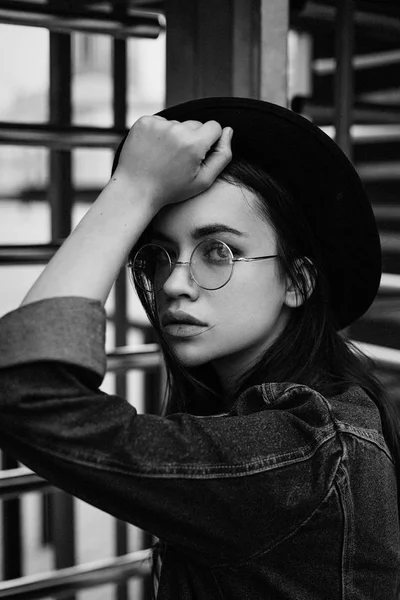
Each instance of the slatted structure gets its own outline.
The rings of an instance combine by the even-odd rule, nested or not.
[[[0,122],[0,144],[46,147],[50,157],[50,180],[46,192],[51,211],[51,240],[49,244],[0,246],[0,265],[45,264],[71,230],[71,214],[75,193],[71,177],[71,151],[78,147],[114,149],[127,128],[127,41],[132,37],[155,38],[166,29],[166,105],[204,96],[234,95],[260,98],[288,106],[310,118],[334,137],[354,162],[371,197],[380,228],[383,243],[385,272],[378,298],[366,316],[348,332],[380,364],[380,375],[393,394],[399,393],[400,351],[399,305],[400,287],[400,195],[398,183],[400,176],[400,6],[398,1],[308,0],[136,0],[0,0],[0,23],[46,28],[50,33],[50,56],[49,122],[39,124]],[[72,498],[57,491],[9,457],[3,456],[3,471],[0,475],[0,496],[3,500],[3,577],[6,582],[0,584],[0,598],[38,598],[44,594],[63,594],[62,598],[73,598],[78,589],[116,580],[118,600],[127,599],[127,579],[132,576],[147,577],[146,553],[128,554],[126,524],[115,523],[115,561],[75,568],[75,542],[71,534],[74,511]],[[72,126],[71,81],[71,34],[76,31],[110,36],[112,41],[113,121],[110,127]],[[160,356],[149,329],[145,330],[146,345],[139,348],[127,347],[127,330],[132,325],[127,316],[126,278],[122,273],[115,284],[115,312],[108,317],[114,320],[116,348],[108,357],[108,370],[116,373],[116,392],[126,395],[126,373],[130,368],[146,371],[146,410],[153,413],[158,409]],[[53,517],[48,534],[54,543],[56,572],[29,578],[22,573],[21,550],[22,545],[20,495],[33,490],[45,492],[44,514],[50,507]],[[151,546],[151,538],[144,533],[143,547]],[[149,589],[145,585],[142,598],[149,598]]]

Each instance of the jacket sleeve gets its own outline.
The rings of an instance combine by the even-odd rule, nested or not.
[[[325,412],[307,421],[304,405],[313,401],[308,397],[298,400],[294,412],[266,410],[252,414],[201,418],[186,414],[175,414],[165,418],[152,415],[139,415],[133,406],[122,398],[99,391],[106,364],[104,348],[105,314],[99,303],[83,298],[59,298],[45,300],[21,307],[0,319],[0,447],[58,487],[119,518],[151,532],[166,541],[200,555],[207,561],[238,559],[262,550],[266,544],[275,544],[298,526],[324,498],[332,481],[338,460],[337,448],[326,443],[321,445],[325,454],[319,456],[318,433],[326,423]],[[260,402],[260,390],[249,390],[249,404]],[[308,456],[318,456],[318,462],[307,460]]]

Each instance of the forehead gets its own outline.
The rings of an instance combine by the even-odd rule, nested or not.
[[[216,181],[208,190],[189,200],[176,204],[167,206],[158,213],[153,222],[153,229],[178,241],[183,241],[190,236],[193,231],[199,228],[216,223],[239,230],[251,239],[257,240],[274,237],[273,229],[266,219],[261,217],[257,208],[259,201],[253,193],[237,185],[222,181]]]

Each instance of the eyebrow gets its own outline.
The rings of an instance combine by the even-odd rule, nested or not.
[[[191,231],[190,235],[194,240],[198,240],[204,237],[215,234],[222,233],[229,233],[237,236],[244,237],[249,237],[249,235],[236,229],[220,223],[216,223],[212,224],[208,224],[201,227],[196,228]],[[161,232],[155,230],[151,232],[152,236],[164,241],[172,241],[169,236]]]

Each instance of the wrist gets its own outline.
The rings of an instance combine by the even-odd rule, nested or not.
[[[149,214],[152,219],[160,209],[161,204],[159,199],[149,185],[145,185],[137,179],[126,173],[117,169],[108,182],[103,190],[115,200],[120,205],[129,210],[131,208],[136,211],[139,206],[144,212],[144,214]]]

